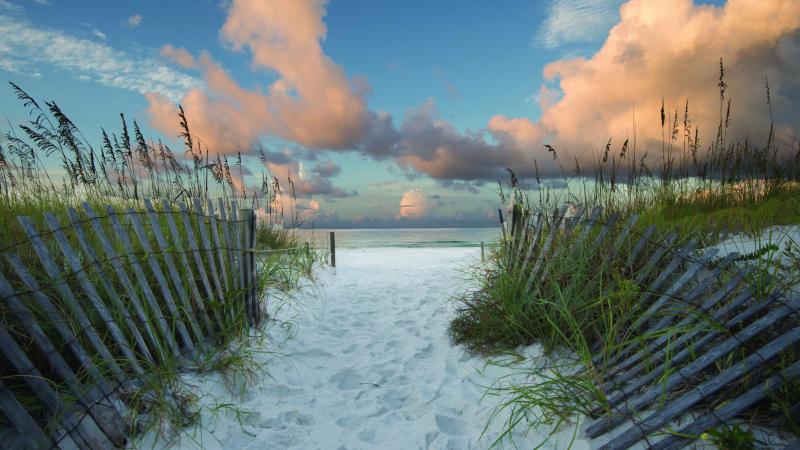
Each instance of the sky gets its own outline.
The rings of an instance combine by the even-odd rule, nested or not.
[[[759,139],[769,127],[769,111],[765,99],[765,80],[769,80],[778,136],[793,136],[797,128],[800,93],[800,3],[796,0],[665,1],[655,0],[518,0],[490,1],[222,0],[110,2],[51,0],[0,0],[0,80],[14,82],[38,99],[53,100],[99,145],[99,128],[118,129],[120,112],[137,119],[148,139],[161,139],[179,149],[177,104],[184,106],[192,132],[214,153],[231,156],[240,153],[250,173],[236,183],[253,190],[264,170],[283,180],[293,177],[303,220],[320,228],[493,226],[496,222],[498,180],[507,181],[506,167],[530,180],[538,169],[543,185],[556,185],[563,169],[572,172],[576,158],[586,171],[610,138],[615,148],[636,137],[637,153],[654,158],[661,146],[661,102],[671,116],[687,109],[702,142],[709,142],[719,118],[719,60],[725,61],[728,100],[732,99],[734,137]],[[18,124],[28,116],[8,85],[0,88],[0,109],[7,124]],[[543,145],[558,149],[555,160]]]

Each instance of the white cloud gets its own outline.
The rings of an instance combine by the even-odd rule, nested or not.
[[[134,14],[126,19],[126,20],[123,24],[129,28],[135,28],[139,26],[142,20],[142,16],[139,14]]]
[[[546,48],[556,48],[566,44],[585,43],[604,40],[609,30],[619,20],[618,9],[625,0],[551,0],[547,8],[547,15],[537,32],[534,42]]]
[[[51,5],[50,1],[48,0],[31,0],[35,3],[42,5],[47,5],[47,6]]]
[[[6,0],[0,0],[0,9],[3,9],[9,11],[16,12],[20,11],[24,8],[23,7],[14,3],[12,3]]]
[[[41,65],[49,65],[68,72],[81,79],[87,79],[103,85],[137,92],[142,94],[155,92],[164,95],[172,101],[178,101],[188,90],[202,86],[201,80],[176,70],[153,58],[138,58],[99,42],[72,36],[61,31],[37,27],[28,22],[0,15],[0,67],[8,71],[19,73],[36,73]]]
[[[95,28],[94,27],[91,31],[91,34],[100,39],[105,40],[107,37],[107,35],[101,31]]]

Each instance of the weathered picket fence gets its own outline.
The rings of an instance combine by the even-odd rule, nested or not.
[[[220,314],[239,314],[252,325],[261,319],[260,300],[256,297],[255,236],[255,216],[251,209],[238,209],[235,201],[218,200],[216,210],[213,201],[196,199],[190,204],[164,201],[159,209],[147,198],[143,208],[117,212],[110,206],[99,212],[84,202],[82,214],[70,207],[64,224],[52,213],[45,213],[46,230],[38,230],[29,217],[18,217],[29,241],[1,250],[0,273],[0,352],[6,362],[0,362],[0,414],[6,425],[0,428],[0,448],[106,448],[123,446],[133,431],[126,396],[140,387],[150,374],[143,367],[158,367],[162,364],[190,365],[193,358],[223,339]]]
[[[555,211],[528,213],[518,208],[513,212],[506,245],[509,266],[519,266],[527,276],[528,292],[539,282],[546,282],[551,262],[562,252],[570,252],[583,245],[595,265],[611,263],[641,287],[636,303],[640,307],[627,326],[628,336],[608,348],[594,345],[593,369],[604,378],[599,383],[606,398],[596,399],[595,421],[585,430],[589,437],[596,438],[625,425],[601,448],[615,450],[628,448],[642,441],[649,447],[659,449],[676,449],[687,445],[703,432],[729,423],[789,383],[800,379],[800,361],[785,358],[797,358],[797,352],[786,352],[800,343],[800,298],[787,299],[779,292],[765,293],[752,276],[753,268],[739,262],[735,253],[716,258],[713,250],[697,254],[698,240],[680,241],[677,233],[659,234],[654,226],[637,228],[638,214],[624,219],[613,214],[601,220],[602,210],[565,206]],[[800,411],[800,405],[795,405],[792,411]],[[780,354],[781,364],[774,362]]]

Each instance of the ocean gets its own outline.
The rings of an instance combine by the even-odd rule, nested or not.
[[[337,248],[359,248],[392,247],[417,248],[426,247],[479,247],[481,242],[488,244],[499,242],[501,238],[500,226],[488,228],[446,228],[424,229],[420,228],[410,229],[323,229],[313,230],[313,240],[318,243],[327,242],[330,230],[334,232]],[[312,230],[303,230],[302,232],[311,235]]]

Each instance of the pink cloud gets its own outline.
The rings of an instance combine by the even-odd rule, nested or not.
[[[591,162],[590,144],[597,148],[611,136],[618,144],[633,136],[633,116],[635,107],[636,131],[640,150],[660,154],[661,129],[660,110],[663,97],[669,117],[665,132],[669,140],[670,124],[677,108],[681,129],[687,99],[691,123],[699,126],[702,147],[713,141],[719,119],[719,96],[716,86],[719,75],[719,58],[725,61],[726,100],[732,98],[732,123],[730,128],[737,138],[765,134],[769,127],[764,82],[768,75],[778,118],[786,118],[790,106],[798,100],[797,92],[800,85],[800,65],[788,54],[795,54],[800,26],[800,3],[792,0],[763,1],[731,0],[722,7],[695,4],[690,0],[666,2],[632,0],[621,7],[621,20],[611,31],[602,48],[589,59],[579,58],[556,61],[544,67],[544,75],[549,84],[541,87],[540,98],[543,114],[538,124],[524,118],[512,128],[506,125],[504,132],[516,142],[535,142],[536,130],[541,129],[546,140],[557,145],[569,158],[572,154]],[[506,122],[494,117],[489,124],[490,132]]]
[[[237,51],[250,51],[254,68],[275,71],[279,76],[266,90],[242,88],[205,52],[196,60],[186,50],[165,46],[161,52],[181,64],[198,69],[202,72],[206,87],[189,91],[180,102],[188,114],[190,127],[214,152],[227,153],[249,150],[249,146],[261,135],[274,135],[313,148],[349,148],[364,134],[367,115],[365,95],[370,91],[364,80],[349,80],[341,67],[323,53],[320,42],[326,35],[326,27],[322,21],[325,1],[306,1],[284,0],[265,2],[254,0],[234,0],[229,9],[227,19],[221,31],[221,37]],[[176,110],[174,106],[168,115],[170,101],[157,94],[148,94],[152,126],[167,134],[176,134]]]
[[[755,137],[767,130],[769,117],[763,88],[765,75],[769,77],[777,130],[797,119],[796,105],[800,98],[800,3],[792,0],[731,0],[723,6],[697,5],[690,0],[667,2],[632,0],[622,6],[619,23],[613,27],[601,48],[591,57],[562,59],[549,64],[542,70],[547,83],[539,87],[540,120],[494,115],[481,130],[459,130],[439,116],[432,100],[410,110],[398,125],[388,113],[367,110],[366,99],[371,89],[364,79],[350,78],[320,47],[326,35],[324,0],[279,0],[273,1],[233,0],[220,35],[234,51],[249,52],[254,69],[274,72],[278,77],[267,87],[242,88],[209,54],[192,55],[184,49],[165,46],[161,54],[204,75],[205,88],[188,91],[181,101],[188,115],[190,128],[214,153],[247,152],[260,136],[275,136],[314,149],[352,149],[379,159],[392,159],[411,176],[424,173],[442,182],[494,180],[509,166],[521,176],[531,176],[534,158],[544,173],[561,173],[542,145],[555,144],[562,162],[571,168],[573,155],[580,158],[584,168],[591,166],[592,148],[599,149],[612,137],[616,147],[634,135],[634,117],[638,154],[660,155],[662,97],[671,121],[677,108],[681,124],[687,99],[693,131],[699,125],[702,148],[712,141],[719,118],[719,96],[716,88],[720,56],[726,63],[727,98],[733,98],[732,138]],[[169,136],[177,134],[176,106],[162,95],[147,94],[152,125]],[[323,177],[297,181],[307,193],[329,190]]]
[[[422,189],[418,188],[406,190],[400,200],[398,218],[417,219],[424,217],[430,209],[430,203],[426,194]]]
[[[195,58],[184,48],[177,48],[167,44],[161,48],[161,55],[175,62],[185,68],[191,68],[195,67]]]

